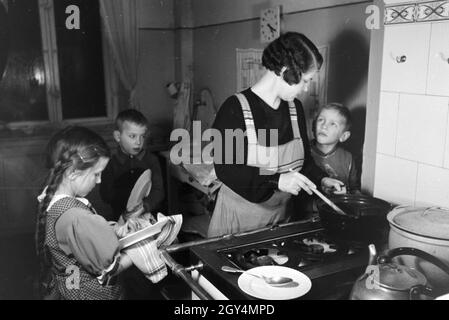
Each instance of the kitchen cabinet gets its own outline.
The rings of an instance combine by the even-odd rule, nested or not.
[[[432,23],[431,28],[429,59],[427,83],[427,94],[432,95],[436,95],[449,96],[449,21]]]
[[[426,91],[427,69],[428,63],[429,41],[431,26],[430,22],[420,24],[386,25],[385,27],[383,56],[381,86],[382,91],[404,92],[409,93],[424,94]]]

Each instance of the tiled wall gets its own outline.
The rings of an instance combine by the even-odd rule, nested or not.
[[[449,97],[419,95],[388,92],[382,92],[379,114],[375,187],[375,195],[397,203],[416,204],[431,204],[449,206],[449,133],[448,129],[449,107]]]
[[[449,21],[441,22],[442,17],[449,18],[449,1],[435,1],[423,3],[408,4],[406,9],[404,5],[400,7],[386,7],[384,50],[382,76],[382,89],[380,97],[378,125],[374,196],[388,200],[396,204],[401,204],[449,207],[449,81],[438,79],[433,75],[449,73],[449,61],[437,56],[445,55],[449,56],[449,45],[442,49],[436,47],[435,41],[449,43],[449,33],[445,32],[442,36],[437,35],[438,30],[449,25]],[[414,41],[418,47],[424,48],[425,57],[415,53],[399,52],[397,43],[402,41],[405,47]],[[390,61],[392,67],[398,70],[385,69],[392,51],[407,56],[406,63],[398,62],[397,66]],[[407,25],[395,26],[391,21],[391,12],[400,12],[404,10],[402,19],[410,19]],[[433,9],[426,10],[430,19],[424,20],[423,5]],[[391,34],[395,32],[402,35],[391,41]],[[423,31],[426,35],[420,38],[417,31]],[[417,84],[415,80],[420,78],[424,80]],[[440,64],[435,70],[435,62]],[[434,91],[435,86],[442,89]],[[397,48],[389,50],[393,45]]]

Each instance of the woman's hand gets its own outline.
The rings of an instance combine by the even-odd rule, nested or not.
[[[298,195],[301,190],[305,190],[310,196],[312,193],[311,189],[316,188],[316,185],[305,176],[297,172],[292,171],[292,172],[285,173],[281,174],[279,180],[278,185],[278,189],[281,191],[293,194],[294,195]]]
[[[321,180],[321,184],[322,190],[326,193],[331,194],[331,193],[339,195],[340,194],[346,194],[347,192],[346,185],[345,187],[344,183],[336,179],[326,177]]]

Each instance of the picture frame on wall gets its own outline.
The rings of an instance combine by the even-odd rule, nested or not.
[[[264,73],[265,69],[262,65],[261,61],[263,49],[242,49],[236,48],[236,64],[237,68],[236,72],[237,76],[236,88],[236,92],[240,92],[250,87],[254,84],[261,78]]]

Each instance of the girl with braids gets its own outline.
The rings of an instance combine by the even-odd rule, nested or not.
[[[131,259],[124,253],[120,253],[118,240],[112,227],[103,217],[97,214],[85,197],[101,180],[101,174],[109,161],[110,153],[108,147],[102,138],[91,130],[81,127],[69,127],[55,134],[47,146],[49,173],[44,191],[39,198],[40,202],[36,236],[37,242],[37,252],[40,259],[40,284],[41,294],[46,298],[75,299],[122,299],[122,289],[116,278],[119,273],[132,265]]]
[[[215,236],[254,229],[281,222],[286,218],[287,203],[292,195],[296,196],[312,193],[311,189],[317,185],[340,191],[342,182],[329,178],[315,165],[311,157],[304,112],[301,103],[296,97],[308,89],[310,81],[322,65],[323,59],[315,45],[301,33],[287,32],[272,42],[263,50],[262,65],[266,68],[266,72],[258,82],[249,88],[228,98],[219,109],[213,127],[220,131],[222,139],[222,149],[214,152],[214,165],[217,176],[223,183],[218,194],[215,207],[208,231],[208,236]],[[246,132],[242,143],[236,144],[232,141],[227,141],[230,132]]]

